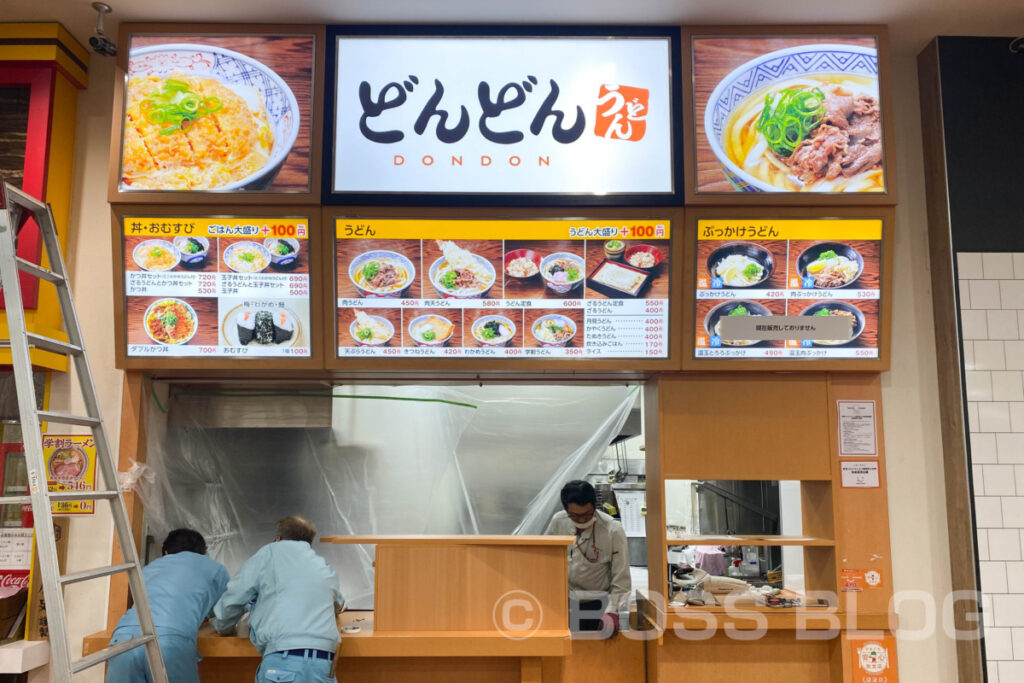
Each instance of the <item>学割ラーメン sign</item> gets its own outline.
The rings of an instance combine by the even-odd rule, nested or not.
[[[488,198],[533,197],[540,203],[557,203],[560,196],[574,202],[666,204],[678,200],[673,118],[679,115],[673,65],[678,57],[677,38],[663,28],[622,32],[561,29],[534,30],[407,29],[335,28],[329,41],[328,70],[329,100],[334,112],[328,116],[324,203],[346,203],[405,195],[434,196],[447,203],[486,203]]]

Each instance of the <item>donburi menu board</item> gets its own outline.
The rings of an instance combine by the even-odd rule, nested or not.
[[[671,229],[669,220],[419,220],[339,218],[335,222],[337,318],[337,357],[416,357],[652,359],[668,358],[670,245]]]

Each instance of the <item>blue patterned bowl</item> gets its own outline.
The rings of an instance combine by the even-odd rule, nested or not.
[[[782,190],[750,175],[729,159],[722,144],[726,124],[732,112],[753,93],[778,83],[805,75],[842,73],[873,78],[878,78],[877,49],[862,46],[835,44],[811,44],[779,50],[762,55],[738,67],[721,80],[710,95],[705,112],[704,127],[711,149],[721,164],[724,173],[732,185],[741,192],[776,192]]]
[[[244,190],[265,190],[276,176],[297,139],[300,117],[299,107],[293,92],[281,77],[267,66],[238,52],[210,45],[176,43],[132,49],[129,56],[128,77],[149,76],[167,77],[177,73],[216,79],[245,99],[251,108],[255,108],[254,91],[261,95],[274,136],[274,143],[266,165],[246,178],[218,187],[215,191]]]

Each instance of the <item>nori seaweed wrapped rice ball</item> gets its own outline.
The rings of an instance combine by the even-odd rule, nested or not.
[[[247,345],[253,340],[255,333],[255,317],[254,312],[250,309],[243,309],[236,314],[235,320],[237,328],[238,337],[240,344]]]
[[[254,338],[257,343],[266,345],[274,343],[274,327],[273,316],[271,312],[263,310],[255,313],[255,331]]]
[[[274,342],[279,344],[293,338],[294,332],[294,322],[289,314],[284,309],[276,312],[274,319]]]

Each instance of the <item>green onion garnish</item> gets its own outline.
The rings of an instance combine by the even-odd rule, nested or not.
[[[818,88],[789,87],[777,92],[766,95],[764,108],[755,126],[756,130],[764,136],[768,145],[777,156],[789,157],[804,140],[808,138],[825,117],[825,94]]]
[[[148,122],[161,127],[160,134],[167,135],[186,130],[198,119],[218,111],[224,107],[218,97],[203,98],[197,93],[191,90],[188,83],[174,79],[167,79],[164,84],[162,90],[149,94],[139,107]]]

